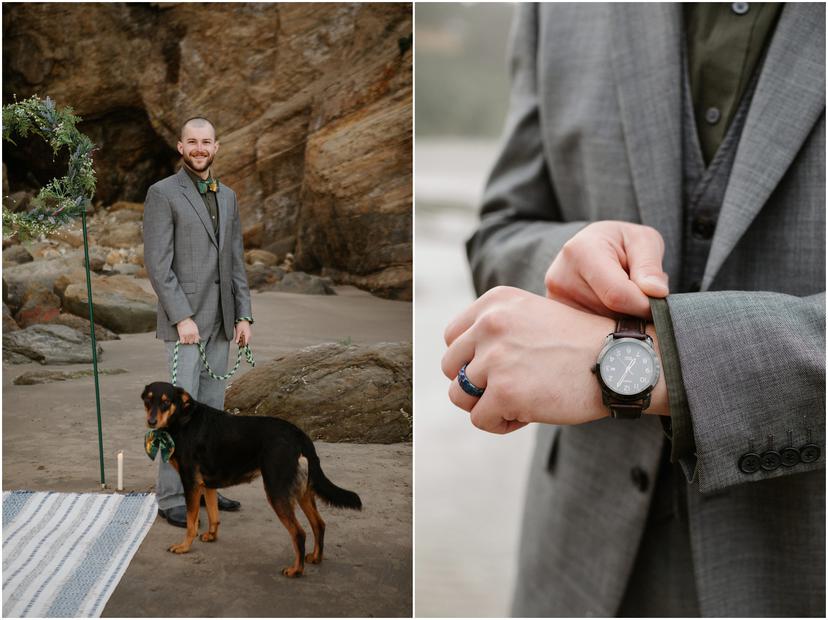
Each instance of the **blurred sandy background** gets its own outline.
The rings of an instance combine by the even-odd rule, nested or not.
[[[463,244],[475,228],[481,192],[496,153],[508,101],[508,81],[506,49],[513,7],[503,4],[418,4],[415,8],[416,115],[415,132],[415,491],[415,614],[420,617],[460,616],[475,617],[509,616],[526,471],[533,439],[531,427],[505,437],[486,434],[472,427],[465,412],[453,406],[447,397],[448,384],[439,367],[445,347],[442,334],[447,322],[475,299]]]

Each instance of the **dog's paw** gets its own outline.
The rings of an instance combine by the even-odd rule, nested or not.
[[[305,559],[305,563],[318,564],[321,562],[322,558],[321,557],[317,557],[312,553],[310,553],[306,555]]]
[[[201,535],[201,541],[206,542],[215,542],[217,539],[217,533],[215,533],[205,532],[205,533]]]
[[[303,571],[294,567],[289,567],[282,570],[282,575],[292,578],[299,577],[303,575]]]
[[[187,553],[190,549],[191,545],[186,543],[180,543],[172,545],[168,548],[168,551],[177,554],[182,554]]]

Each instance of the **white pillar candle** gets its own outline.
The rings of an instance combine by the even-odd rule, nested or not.
[[[124,454],[122,449],[117,452],[117,491],[123,491],[123,460]]]

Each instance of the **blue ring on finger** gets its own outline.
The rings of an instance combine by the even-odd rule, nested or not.
[[[485,388],[478,387],[469,380],[466,374],[466,368],[468,364],[464,364],[459,371],[457,379],[460,386],[463,391],[472,396],[478,398],[482,396],[485,390]]]

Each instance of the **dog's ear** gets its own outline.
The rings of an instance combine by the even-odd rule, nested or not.
[[[188,392],[184,390],[184,389],[180,387],[176,387],[176,394],[183,408],[189,408],[191,404],[192,399]]]

